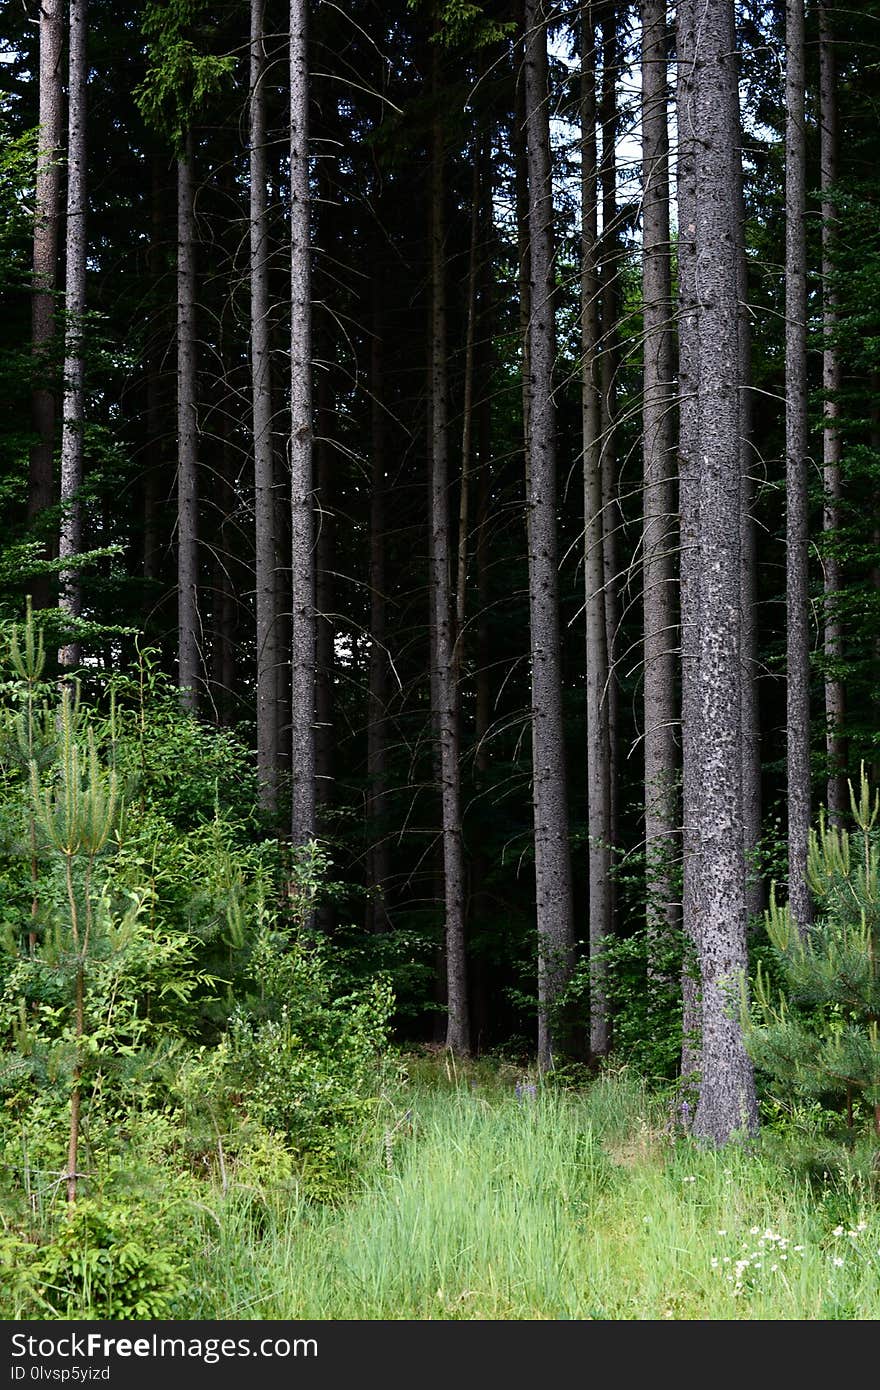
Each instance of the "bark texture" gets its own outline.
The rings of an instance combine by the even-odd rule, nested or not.
[[[695,47],[696,211],[696,281],[698,301],[699,385],[698,447],[699,467],[699,716],[704,735],[697,750],[696,783],[699,789],[699,895],[696,924],[701,983],[701,1079],[693,1133],[718,1145],[757,1128],[757,1112],[753,1068],[743,1044],[738,1011],[739,992],[747,969],[745,883],[742,829],[742,785],[740,615],[740,381],[737,231],[739,202],[740,140],[736,110],[736,67],[733,0],[707,0],[701,7]]]
[[[581,10],[582,61],[581,90],[581,303],[582,415],[585,537],[584,566],[585,590],[588,863],[588,925],[591,961],[601,962],[603,946],[612,929],[611,860],[611,763],[609,733],[609,671],[606,621],[602,470],[602,403],[600,362],[598,204],[596,117],[596,55],[593,5],[587,2]],[[607,1022],[601,971],[595,972],[596,1042],[603,1050],[607,1045]]]
[[[291,333],[290,350],[291,578],[292,600],[291,642],[292,656],[291,707],[292,803],[291,833],[293,845],[302,845],[316,835],[315,687],[316,683],[315,542],[313,461],[309,162],[308,157],[308,61],[306,0],[291,0],[289,64],[290,86],[290,260]]]
[[[551,1067],[554,1059],[554,1002],[569,977],[572,965],[574,933],[563,725],[558,604],[556,429],[553,384],[554,349],[552,199],[548,112],[546,17],[542,0],[527,0],[525,7],[525,83],[530,276],[528,456],[529,460],[528,529],[532,695],[533,779],[539,1003],[538,1063],[543,1070]]]
[[[667,129],[667,41],[665,0],[642,0],[642,154],[644,367],[643,386],[643,545],[645,837],[648,943],[677,927],[681,912],[672,887],[677,824],[677,760],[675,744],[676,693],[675,686],[675,620],[673,598],[674,509],[673,462],[674,441],[668,138]]]
[[[683,873],[682,918],[686,949],[682,981],[683,1008],[681,1077],[685,1092],[690,1090],[700,1070],[701,1017],[699,987],[695,972],[697,949],[697,912],[700,899],[699,874],[699,756],[702,745],[699,694],[699,450],[698,429],[699,349],[696,283],[696,115],[694,73],[696,34],[694,0],[679,0],[676,19],[677,75],[676,103],[678,155],[676,184],[677,190],[679,285],[678,290],[678,369],[679,571],[681,667],[682,823]]]
[[[823,529],[831,544],[824,557],[825,618],[824,623],[826,747],[828,763],[827,800],[830,823],[841,826],[848,808],[845,686],[837,668],[843,656],[843,627],[839,606],[843,578],[841,564],[832,546],[841,524],[842,482],[841,472],[842,442],[840,427],[842,373],[840,354],[836,341],[839,313],[838,294],[833,280],[837,213],[830,195],[838,180],[837,76],[831,22],[832,4],[820,3],[820,159],[822,202],[823,347],[823,476],[824,492]]]
[[[430,514],[431,544],[430,549],[435,713],[434,717],[441,793],[445,963],[447,1023],[445,1045],[456,1055],[470,1051],[465,944],[465,874],[462,847],[458,687],[456,677],[453,594],[451,587],[451,538],[449,492],[449,385],[448,381],[444,230],[443,129],[438,115],[433,130],[431,182],[431,311]]]
[[[251,375],[254,463],[257,763],[260,803],[272,811],[277,805],[279,757],[278,703],[275,697],[279,661],[277,616],[275,605],[277,546],[272,411],[269,269],[268,178],[264,33],[263,28],[264,0],[251,0],[250,61],[250,230],[251,344]]]
[[[31,395],[33,432],[36,438],[29,455],[28,519],[33,522],[53,503],[53,456],[56,404],[51,358],[56,329],[54,295],[57,288],[62,120],[61,62],[63,31],[61,0],[42,0],[39,23],[39,126],[37,152],[33,242],[33,285],[31,325],[34,378]],[[45,607],[48,602],[48,587],[43,579],[34,585],[34,607]]]
[[[197,709],[200,668],[198,585],[199,572],[197,342],[196,336],[193,142],[191,132],[187,138],[186,149],[178,161],[177,334],[177,415],[178,437],[177,486],[178,523],[177,570],[178,590],[178,682],[183,706],[193,711]]]
[[[59,539],[59,559],[74,559],[82,551],[83,529],[82,491],[84,460],[85,387],[85,346],[83,318],[86,307],[86,269],[87,155],[86,132],[88,59],[87,54],[87,0],[71,0],[69,11],[69,46],[67,200],[64,381],[60,479],[62,514]],[[62,613],[74,619],[81,615],[82,597],[80,569],[73,565],[60,572],[59,607]],[[63,670],[80,664],[80,644],[74,637],[59,648],[58,661]]]
[[[792,914],[800,931],[805,933],[812,916],[807,879],[807,856],[811,806],[809,728],[810,704],[809,604],[808,581],[808,473],[806,240],[805,235],[806,186],[805,182],[804,79],[804,0],[786,0],[786,168],[785,175],[786,227],[785,348],[786,521],[787,698],[786,702],[789,895]]]

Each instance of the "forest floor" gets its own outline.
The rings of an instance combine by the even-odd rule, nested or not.
[[[202,1228],[184,1317],[219,1319],[822,1319],[880,1318],[880,1210],[864,1154],[827,1144],[804,1158],[809,1136],[798,1136],[796,1115],[768,1126],[752,1144],[712,1152],[673,1132],[668,1102],[653,1094],[629,1071],[611,1072],[580,1090],[546,1086],[507,1063],[452,1069],[443,1059],[409,1059],[406,1078],[383,1099],[370,1161],[355,1193],[336,1205],[318,1204],[290,1192],[231,1185],[198,1215]]]

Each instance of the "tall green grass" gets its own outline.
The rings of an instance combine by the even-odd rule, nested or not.
[[[357,1195],[337,1210],[312,1205],[295,1195],[231,1188],[212,1210],[196,1213],[201,1235],[187,1317],[317,1319],[872,1319],[880,1316],[880,1220],[866,1184],[830,1173],[827,1188],[817,1193],[762,1145],[711,1152],[667,1133],[664,1112],[631,1075],[601,1078],[582,1094],[470,1075],[441,1076],[442,1084],[417,1081],[384,1127],[372,1166]]]

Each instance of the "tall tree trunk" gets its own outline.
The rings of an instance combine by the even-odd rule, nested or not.
[[[587,788],[589,898],[588,902],[590,957],[594,965],[591,994],[591,1033],[600,1053],[607,1050],[607,1011],[602,967],[604,944],[612,929],[611,862],[611,767],[608,711],[609,671],[606,621],[602,468],[602,400],[599,356],[598,189],[596,122],[596,55],[593,4],[588,0],[581,9],[582,74],[581,79],[581,297],[582,421],[584,468]]]
[[[277,804],[280,759],[278,704],[276,694],[279,661],[275,571],[279,547],[276,527],[275,478],[272,421],[271,342],[269,272],[268,164],[265,78],[266,62],[263,21],[265,0],[251,0],[250,29],[250,240],[251,348],[255,518],[256,698],[257,763],[260,801],[265,810],[273,811]]]
[[[436,114],[433,128],[431,178],[431,426],[430,449],[431,481],[431,596],[432,600],[436,705],[435,726],[439,749],[439,770],[441,782],[447,1027],[446,1046],[456,1054],[467,1053],[470,1047],[465,944],[465,883],[461,819],[459,702],[455,668],[451,574],[449,496],[449,388],[448,383],[443,200],[444,137],[440,117]],[[435,56],[434,95],[438,98],[437,60]]]
[[[785,186],[786,209],[785,370],[787,608],[787,772],[789,895],[792,914],[800,932],[805,932],[812,918],[807,876],[807,856],[810,821],[810,685],[808,565],[808,435],[806,360],[806,296],[804,74],[804,0],[786,0],[786,163]]]
[[[59,542],[59,559],[72,559],[82,551],[83,515],[81,495],[83,480],[85,397],[85,351],[84,318],[86,303],[86,249],[87,174],[86,115],[88,66],[87,47],[87,0],[71,0],[69,12],[69,57],[65,336],[63,413],[61,453],[61,493],[62,515]],[[82,602],[80,569],[73,566],[60,571],[59,607],[62,613],[73,619],[80,617]],[[66,670],[80,664],[80,642],[74,637],[62,645],[58,655],[59,665]]]
[[[841,477],[842,438],[839,426],[842,377],[840,354],[836,339],[839,311],[838,296],[833,277],[837,214],[829,194],[838,182],[837,75],[830,16],[832,4],[819,2],[820,49],[820,154],[822,206],[823,349],[824,426],[823,431],[824,496],[823,529],[830,542],[824,561],[825,625],[824,633],[826,744],[828,764],[827,797],[830,822],[840,827],[848,807],[846,767],[847,749],[843,728],[846,714],[845,689],[838,667],[843,655],[843,628],[839,607],[842,584],[841,566],[834,547],[841,523],[842,482]]]
[[[461,467],[459,502],[457,561],[455,595],[455,631],[454,674],[456,680],[460,680],[464,662],[467,580],[469,541],[474,411],[474,380],[477,309],[477,285],[482,165],[482,151],[476,147],[473,154],[471,221],[467,284],[466,332],[462,418]]]
[[[743,768],[743,843],[746,860],[746,901],[749,920],[761,913],[764,906],[764,889],[756,862],[761,835],[762,811],[760,718],[758,695],[758,604],[756,527],[753,513],[755,500],[754,449],[752,438],[751,347],[747,301],[748,289],[745,238],[745,208],[741,178],[739,188],[738,247],[741,500],[741,548],[740,581],[742,690],[741,724]],[[737,100],[735,119],[740,126],[739,104]]]
[[[389,878],[388,828],[385,822],[387,786],[388,652],[386,553],[386,430],[383,363],[384,333],[380,283],[374,294],[370,356],[371,452],[370,528],[369,537],[370,645],[367,714],[367,796],[366,815],[369,844],[366,869],[368,930],[386,931],[389,924],[386,892]]]
[[[699,678],[699,726],[706,733],[697,749],[685,739],[685,756],[696,754],[695,784],[699,790],[699,898],[696,927],[701,980],[702,1055],[699,1100],[693,1126],[695,1136],[720,1144],[757,1127],[757,1111],[753,1069],[743,1043],[736,1004],[747,967],[745,881],[742,829],[742,783],[740,619],[740,443],[737,230],[741,168],[739,124],[736,113],[736,62],[733,0],[706,0],[701,7],[695,55],[696,234],[699,352]]]
[[[617,446],[617,393],[620,356],[618,338],[621,257],[617,197],[617,150],[620,120],[617,93],[619,55],[617,7],[613,0],[603,0],[600,12],[602,64],[599,117],[602,135],[600,174],[602,205],[602,257],[600,269],[601,344],[600,366],[603,416],[601,460],[603,499],[605,607],[609,675],[607,693],[610,764],[611,835],[612,857],[619,840],[619,787],[620,687],[617,672],[617,651],[621,618],[620,531],[622,512],[619,497]],[[612,919],[616,914],[616,882],[612,874],[611,883]]]
[[[526,130],[526,92],[524,76],[526,41],[526,22],[524,0],[517,0],[517,14],[519,39],[517,45],[517,73],[515,91],[515,112],[513,140],[518,263],[517,270],[521,364],[525,486],[527,498],[530,485],[529,430],[530,391],[529,384],[530,321],[531,317],[530,280],[529,182]],[[530,516],[526,507],[526,526]]]
[[[240,548],[237,542],[235,515],[236,504],[235,487],[236,461],[231,431],[233,423],[228,412],[221,408],[214,431],[217,461],[212,490],[214,525],[213,543],[210,548],[212,577],[211,671],[211,700],[217,725],[226,728],[233,726],[236,700],[236,632],[237,622],[236,573]]]
[[[316,647],[312,399],[310,236],[309,218],[307,0],[290,0],[291,349],[290,354],[291,390],[290,452],[291,464],[292,656],[291,706],[292,778],[292,841],[297,846],[313,838],[316,832],[316,755],[315,751]]]
[[[700,515],[698,434],[699,346],[696,283],[696,120],[694,78],[696,30],[694,0],[679,0],[676,17],[677,89],[676,97],[678,158],[676,179],[678,230],[678,343],[679,567],[681,655],[682,830],[683,862],[682,917],[686,948],[682,979],[683,1004],[681,1076],[684,1092],[689,1093],[700,1071],[701,1011],[698,982],[695,975],[697,944],[697,910],[701,897],[699,882],[699,758],[702,745],[699,694],[699,519]]]
[[[177,474],[178,518],[177,576],[178,584],[178,680],[183,708],[197,710],[200,673],[200,645],[198,591],[199,546],[197,356],[195,286],[195,234],[194,211],[193,138],[190,130],[186,138],[186,147],[178,161],[178,246],[177,269],[178,308],[177,327],[177,401],[178,455]]]
[[[151,160],[150,239],[148,262],[150,305],[149,340],[146,364],[146,438],[144,450],[143,489],[143,577],[144,581],[143,624],[154,622],[158,587],[163,566],[163,482],[167,487],[165,438],[168,413],[172,406],[165,387],[164,362],[169,324],[165,316],[170,312],[164,280],[166,265],[166,242],[171,209],[168,200],[167,160],[154,154]]]
[[[61,59],[63,43],[62,0],[44,0],[40,7],[39,34],[39,127],[37,154],[33,246],[32,345],[34,376],[31,395],[33,432],[37,438],[30,451],[27,513],[29,522],[36,521],[53,503],[53,459],[56,405],[53,377],[52,351],[55,338],[55,293],[57,285],[62,117]],[[33,582],[33,606],[38,609],[49,605],[49,585],[42,576]]]
[[[673,593],[673,430],[671,288],[667,111],[667,53],[666,0],[642,0],[643,286],[644,341],[643,434],[644,517],[643,528],[644,704],[645,832],[647,920],[651,956],[665,934],[677,928],[680,913],[672,885],[677,817],[677,777],[674,721],[676,715]]]
[[[548,110],[547,25],[543,0],[525,0],[526,53],[524,70],[529,194],[530,280],[528,454],[530,462],[529,513],[529,589],[531,649],[533,778],[539,1004],[538,1061],[542,1070],[553,1067],[558,1031],[553,1007],[572,969],[574,936],[563,717],[558,599],[556,425],[553,393],[554,319],[552,218],[553,214]]]
[[[331,436],[334,417],[332,384],[329,377],[329,368],[325,367],[316,381],[316,403],[315,476],[319,509],[315,547],[316,567],[316,727],[315,731],[316,793],[318,804],[324,806],[332,801],[335,770],[334,687],[336,619],[335,579],[337,534],[336,493]],[[317,350],[317,362],[323,361],[323,351]]]

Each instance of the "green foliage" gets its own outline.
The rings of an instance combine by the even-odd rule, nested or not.
[[[178,151],[182,149],[185,133],[193,118],[202,111],[210,99],[234,70],[236,59],[234,55],[213,55],[200,49],[198,27],[206,8],[204,0],[173,0],[173,3],[148,3],[144,12],[143,31],[149,41],[148,71],[144,80],[135,91],[135,99],[145,120],[171,137]]]
[[[151,1253],[151,1238],[126,1215],[152,1187],[180,1189],[181,1178],[252,1170],[264,1160],[283,1181],[302,1183],[316,1197],[337,1194],[360,1162],[359,1142],[374,1113],[393,998],[388,983],[339,970],[308,932],[331,865],[316,843],[292,853],[261,835],[249,752],[233,735],[210,730],[180,710],[177,693],[144,651],[134,670],[91,685],[91,701],[78,688],[45,682],[43,636],[31,616],[5,633],[6,680],[0,683],[0,886],[5,964],[0,981],[0,1167],[8,1209],[21,1208],[24,1236],[40,1253],[27,1262],[34,1279],[7,1292],[30,1307],[113,1317],[165,1315],[180,1280]],[[74,1225],[47,1232],[54,1198],[64,1183],[70,1149],[65,1127],[77,1125],[79,1184]],[[38,1230],[27,1224],[39,1208]]]
[[[874,1113],[880,1106],[880,981],[877,961],[880,944],[880,846],[877,827],[880,798],[872,796],[863,767],[858,798],[850,784],[854,829],[849,831],[828,825],[823,811],[817,830],[811,833],[808,863],[809,883],[817,908],[817,922],[802,936],[794,925],[788,905],[779,906],[774,889],[766,919],[767,934],[784,987],[777,998],[759,961],[751,1014],[743,1016],[746,1044],[756,1064],[803,1095],[844,1099],[851,1105],[853,1095],[861,1095]]]
[[[40,1243],[7,1229],[2,1240],[15,1263],[5,1278],[0,1274],[0,1295],[5,1308],[16,1308],[16,1315],[86,1319],[146,1320],[172,1316],[176,1302],[186,1289],[186,1243],[181,1237],[175,1209],[148,1201],[135,1204],[86,1198],[52,1223]]]

